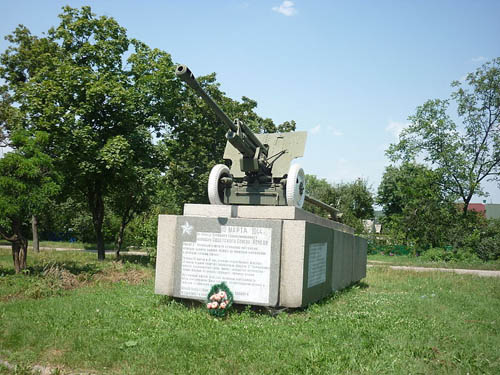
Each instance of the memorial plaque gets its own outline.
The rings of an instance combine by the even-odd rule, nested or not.
[[[327,243],[315,243],[309,245],[309,251],[308,274],[308,280],[307,287],[310,288],[314,286],[326,282],[327,260]]]
[[[177,245],[178,253],[176,270],[180,271],[180,277],[176,278],[175,290],[178,297],[204,300],[212,285],[225,281],[232,292],[236,303],[248,303],[266,305],[277,305],[279,274],[279,261],[281,242],[281,222],[274,220],[242,220],[215,218],[182,217],[177,224]]]

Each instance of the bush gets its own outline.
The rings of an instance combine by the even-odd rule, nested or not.
[[[495,234],[497,235],[482,238],[476,249],[476,253],[479,258],[485,261],[492,260],[498,260],[500,257],[500,234]]]
[[[431,248],[422,253],[421,259],[428,261],[435,262],[454,262],[473,263],[477,263],[481,262],[477,255],[470,249],[466,248],[454,250],[449,250],[442,248]]]
[[[156,256],[157,231],[158,223],[158,216],[161,211],[156,207],[147,212],[139,215],[132,220],[125,232],[125,241],[128,245],[135,246],[147,251],[153,261]]]
[[[421,259],[434,262],[448,262],[452,260],[453,256],[453,255],[452,251],[448,251],[442,248],[430,248],[421,254]]]

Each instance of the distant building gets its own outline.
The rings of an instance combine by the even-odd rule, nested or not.
[[[485,204],[479,203],[470,203],[468,206],[468,211],[472,211],[477,212],[483,215],[484,216],[486,216],[486,209]]]
[[[496,219],[500,218],[500,204],[486,204],[485,207],[486,214],[486,218],[491,219]]]
[[[363,220],[363,224],[366,232],[371,233],[375,233],[380,234],[382,229],[381,219],[384,213],[380,210],[376,211],[374,211],[374,219],[372,220]]]
[[[472,211],[477,212],[481,214],[488,219],[496,219],[500,218],[500,204],[491,204],[475,203],[471,203],[468,207],[468,211]]]

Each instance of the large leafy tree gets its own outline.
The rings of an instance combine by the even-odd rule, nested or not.
[[[77,10],[66,6],[61,13],[59,26],[50,29],[44,37],[33,36],[26,27],[20,26],[6,39],[12,44],[0,58],[0,76],[4,79],[7,90],[19,109],[22,126],[32,134],[38,131],[45,131],[49,136],[46,151],[53,157],[55,167],[63,172],[65,179],[65,191],[76,197],[83,196],[92,215],[97,244],[99,260],[105,258],[102,228],[105,209],[105,196],[120,195],[119,190],[137,188],[137,182],[152,168],[161,168],[162,158],[155,158],[153,135],[168,123],[175,123],[174,105],[180,85],[173,77],[173,64],[169,55],[157,50],[152,50],[142,43],[127,37],[125,30],[112,18],[95,16],[87,6]]]
[[[421,164],[409,163],[404,163],[400,166],[387,166],[378,190],[377,203],[383,207],[384,216],[383,220],[384,230],[407,244],[415,244],[421,249],[446,245],[448,240],[448,235],[457,216],[457,211],[454,201],[454,195],[450,196],[441,184],[442,176],[439,172],[434,171]]]
[[[443,178],[439,181],[449,193],[454,194],[462,199],[464,216],[474,194],[482,194],[481,182],[486,179],[499,179],[500,167],[500,58],[496,58],[467,76],[464,84],[455,81],[451,85],[457,89],[451,96],[458,109],[458,123],[453,120],[448,113],[450,100],[430,100],[418,107],[415,115],[408,117],[412,124],[401,133],[399,142],[390,146],[387,153],[393,161],[410,161],[419,156],[433,167]]]
[[[31,218],[49,207],[53,199],[60,191],[59,177],[54,171],[52,164],[52,159],[41,151],[48,140],[47,133],[39,132],[33,135],[21,130],[11,131],[9,137],[14,150],[7,153],[0,160],[0,237],[11,242],[12,252],[15,271],[19,272],[26,268],[28,245],[27,235]]]

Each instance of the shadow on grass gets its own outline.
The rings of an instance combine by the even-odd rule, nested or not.
[[[15,272],[14,268],[10,267],[5,268],[5,267],[0,266],[0,277],[3,276],[11,276],[15,274]]]

